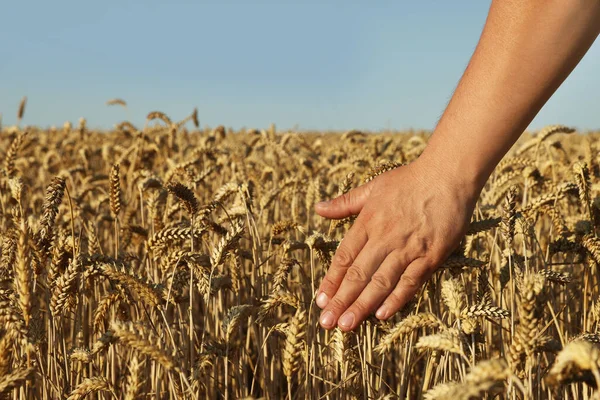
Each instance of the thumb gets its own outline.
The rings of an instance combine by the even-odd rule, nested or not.
[[[326,218],[337,219],[345,218],[349,216],[359,214],[368,198],[372,188],[372,182],[358,187],[330,201],[325,201],[315,204],[315,211],[321,216]]]

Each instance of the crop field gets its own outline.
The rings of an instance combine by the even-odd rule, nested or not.
[[[49,130],[22,126],[2,127],[0,135],[0,391],[6,399],[440,399],[500,398],[521,399],[600,399],[595,389],[600,383],[600,220],[600,142],[596,133],[575,132],[566,126],[553,126],[523,136],[499,165],[482,192],[467,234],[459,247],[404,311],[385,322],[372,317],[353,332],[321,329],[314,294],[353,218],[327,221],[312,210],[316,201],[332,198],[391,169],[415,160],[427,145],[427,132],[335,133],[294,133],[275,129],[232,131],[223,127],[199,129],[197,111],[178,123],[159,111],[150,113],[144,126],[123,122],[107,133],[87,129],[85,120]]]

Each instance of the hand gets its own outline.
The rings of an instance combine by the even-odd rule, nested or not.
[[[352,330],[377,309],[376,317],[383,320],[388,319],[406,304],[459,243],[469,222],[479,191],[468,187],[458,180],[449,179],[447,171],[442,171],[420,159],[411,164],[385,173],[367,183],[329,202],[318,203],[314,208],[319,215],[329,218],[341,218],[358,214],[357,219],[337,249],[331,265],[317,292],[316,303],[322,310],[320,324],[328,330],[337,325],[344,331]]]

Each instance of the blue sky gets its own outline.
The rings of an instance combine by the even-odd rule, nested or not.
[[[476,44],[490,3],[480,0],[452,2],[426,0],[416,1],[205,1],[35,1],[19,0],[4,5],[0,34],[0,110],[5,125],[14,123],[20,97],[28,95],[28,103],[24,124],[49,126],[84,116],[91,127],[109,127],[125,119],[141,125],[149,111],[162,110],[175,119],[182,119],[197,105],[202,126],[267,127],[272,121],[281,129],[380,129],[433,128],[464,69]],[[555,122],[584,128],[600,128],[600,45],[596,43],[586,57],[533,122],[532,129]],[[104,106],[105,100],[119,96],[128,102],[128,109]]]

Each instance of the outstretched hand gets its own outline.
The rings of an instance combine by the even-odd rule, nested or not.
[[[344,331],[353,330],[374,311],[378,319],[386,320],[403,307],[457,246],[467,227],[478,195],[478,191],[449,178],[419,159],[412,164],[384,173],[370,182],[328,202],[318,203],[315,207],[316,212],[323,217],[336,219],[358,214],[355,222],[342,241],[333,258],[332,263],[317,292],[316,303],[323,310],[320,317],[321,326],[329,330],[337,325]]]

